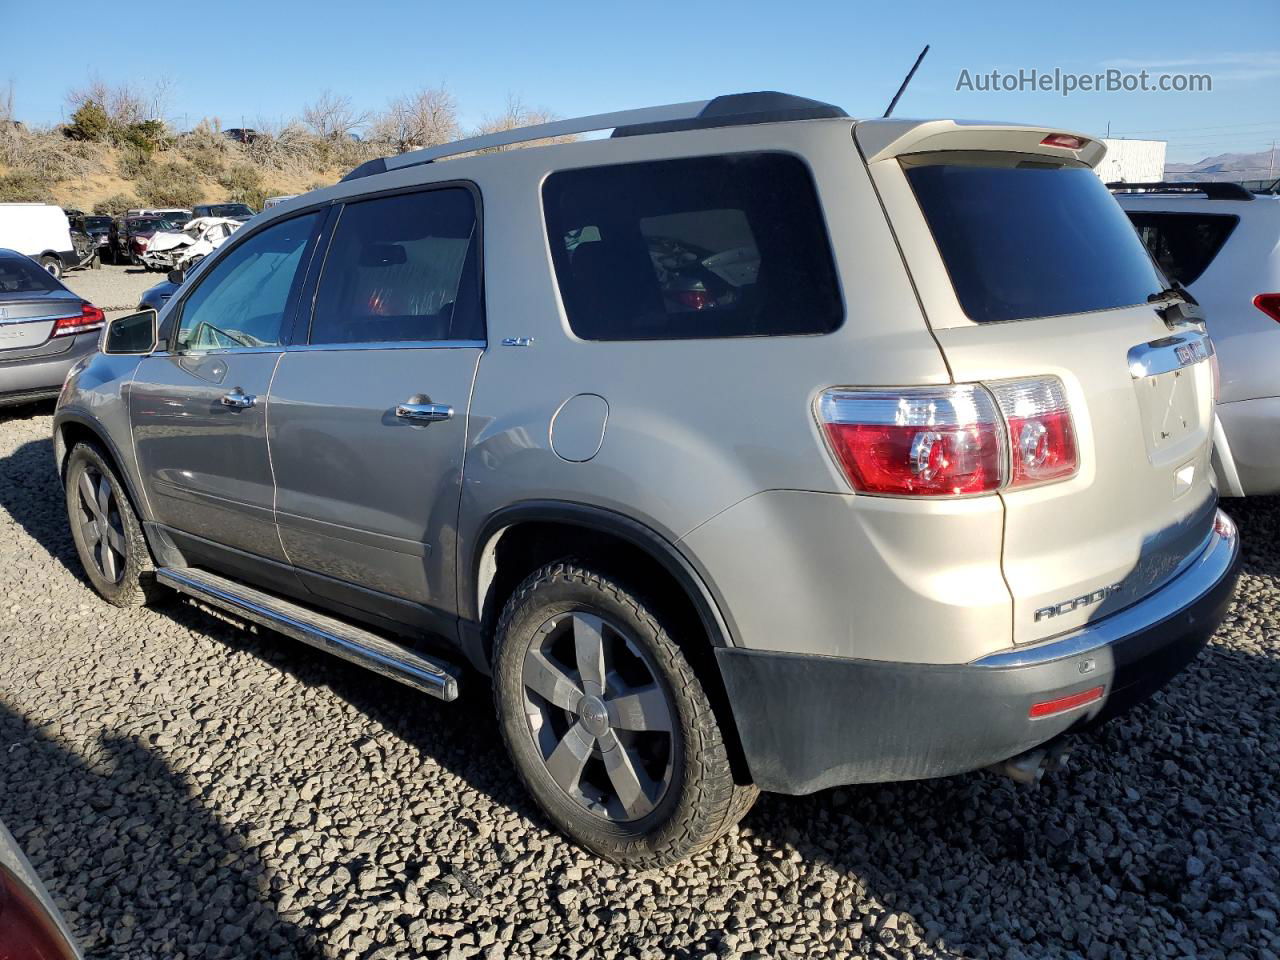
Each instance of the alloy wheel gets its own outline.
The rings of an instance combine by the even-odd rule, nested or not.
[[[127,558],[124,530],[115,488],[109,478],[92,464],[86,464],[78,482],[76,495],[80,528],[85,549],[97,572],[110,583],[118,583],[123,576]]]
[[[654,811],[671,786],[675,759],[675,713],[651,659],[625,630],[592,612],[572,611],[549,619],[538,629],[525,655],[522,678],[525,709],[529,730],[550,776],[568,797],[592,814],[616,823],[636,822]]]

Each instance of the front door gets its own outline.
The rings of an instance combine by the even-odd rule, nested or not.
[[[165,349],[141,360],[131,391],[131,412],[140,471],[155,520],[176,531],[273,560],[284,561],[273,519],[274,489],[266,439],[267,398],[311,252],[322,214],[310,212],[254,232],[220,255],[177,306],[176,329]]]
[[[469,187],[448,186],[400,193],[346,204],[340,211],[318,283],[306,341],[286,351],[276,372],[269,403],[269,440],[276,481],[276,520],[285,552],[307,587],[331,602],[418,623],[415,611],[454,612],[453,550],[471,390],[484,342],[477,260],[476,203]]]

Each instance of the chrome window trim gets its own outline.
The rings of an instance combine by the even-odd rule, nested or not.
[[[419,349],[459,349],[464,348],[483,349],[488,345],[484,340],[429,340],[427,341],[388,341],[310,344],[292,344],[282,349],[286,352],[341,351],[354,350]]]
[[[1201,548],[1180,573],[1155,592],[1126,608],[1063,636],[996,653],[971,661],[970,666],[996,669],[1040,665],[1083,654],[1116,644],[1152,625],[1173,617],[1194,603],[1229,575],[1240,551],[1239,535],[1233,521],[1218,509],[1213,528]]]

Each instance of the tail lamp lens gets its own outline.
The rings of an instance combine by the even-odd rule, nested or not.
[[[1253,304],[1275,321],[1280,322],[1280,293],[1263,293],[1254,297]]]
[[[1055,376],[999,382],[988,384],[994,395],[1007,425],[1010,454],[1009,487],[1025,487],[1067,478],[1075,474],[1079,464],[1075,433],[1063,385]]]
[[[820,396],[819,417],[834,456],[855,489],[866,493],[907,496],[956,496],[995,492],[1004,482],[1004,462],[998,412],[989,393],[977,384],[932,388],[906,388],[890,391],[868,390],[831,390]]]
[[[833,456],[856,491],[881,495],[924,497],[974,495],[1062,480],[1075,474],[1079,465],[1076,437],[1063,385],[1055,376],[977,384],[888,390],[837,388],[821,394],[817,414]]]
[[[101,329],[105,322],[104,312],[99,308],[90,304],[84,304],[81,309],[81,313],[57,319],[52,333],[53,337],[67,336],[89,332]]]
[[[27,960],[73,960],[75,953],[52,919],[32,893],[4,866],[0,864],[0,957]]]

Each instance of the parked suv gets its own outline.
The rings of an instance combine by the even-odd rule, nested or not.
[[[1225,497],[1280,493],[1280,299],[1280,195],[1255,193],[1237,183],[1153,183],[1110,185],[1165,275],[1185,286],[1203,308],[1220,369],[1214,456],[1220,491]]]
[[[1235,580],[1239,543],[1211,485],[1212,347],[1091,168],[1104,151],[1097,140],[1028,126],[850,119],[834,106],[779,94],[747,94],[500,133],[366,163],[338,184],[267,210],[201,263],[162,310],[113,320],[99,355],[70,377],[56,413],[55,442],[74,538],[91,583],[113,604],[137,604],[162,585],[313,644],[449,701],[474,680],[460,666],[491,674],[499,726],[517,772],[551,820],[594,852],[631,865],[663,864],[702,848],[740,819],[760,789],[800,795],[836,784],[946,776],[1014,759],[1021,770],[1070,733],[1104,721],[1151,695],[1199,651],[1223,614]],[[517,142],[612,128],[612,138],[458,157]]]

